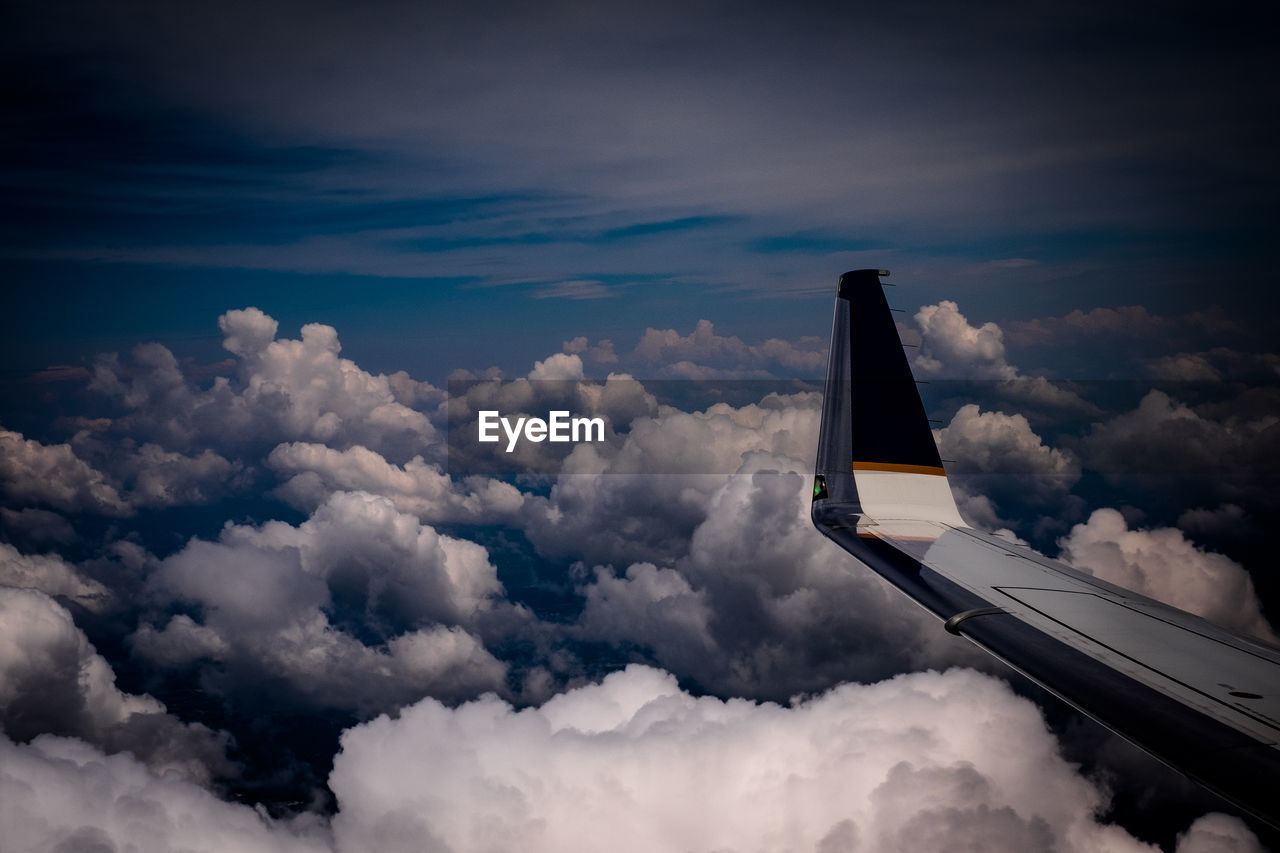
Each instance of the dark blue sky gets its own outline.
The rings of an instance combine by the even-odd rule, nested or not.
[[[467,12],[424,3],[223,4],[195,9],[149,3],[20,5],[6,11],[3,269],[6,281],[3,357],[11,370],[35,369],[151,338],[206,356],[218,353],[213,317],[225,309],[257,304],[291,329],[311,320],[337,324],[349,351],[371,366],[439,379],[453,369],[523,364],[579,334],[630,343],[648,326],[688,331],[700,317],[748,340],[823,333],[830,282],[847,267],[891,267],[911,307],[952,297],[972,316],[1003,321],[1134,303],[1171,314],[1218,304],[1257,325],[1274,313],[1269,252],[1276,235],[1275,115],[1268,20],[1228,5],[908,4],[882,8],[721,4],[622,6],[488,4]]]

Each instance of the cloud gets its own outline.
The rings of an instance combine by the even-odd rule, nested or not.
[[[579,589],[586,603],[575,632],[586,638],[639,649],[656,663],[719,694],[781,699],[798,693],[822,690],[842,681],[879,678],[917,666],[941,665],[960,660],[986,665],[965,643],[952,643],[934,620],[826,539],[811,535],[807,463],[758,451],[744,453],[740,469],[693,505],[703,509],[688,535],[672,539],[663,566],[635,562],[619,573],[599,566]]]
[[[1025,376],[1008,361],[1002,329],[992,321],[976,326],[969,323],[954,301],[944,300],[938,304],[921,306],[914,319],[920,328],[921,338],[914,364],[917,375],[942,378],[991,381],[990,390],[1000,397],[1037,409],[1045,409],[1056,412],[1097,413],[1097,409],[1071,389],[1042,377]]]
[[[578,279],[561,281],[545,285],[534,293],[534,298],[539,299],[553,298],[558,299],[583,300],[606,298],[616,295],[602,282],[595,280],[588,280]]]
[[[1176,526],[1194,535],[1221,536],[1229,537],[1242,535],[1251,530],[1253,520],[1243,508],[1235,504],[1226,503],[1215,509],[1199,508],[1186,510],[1178,518]]]
[[[996,680],[965,670],[907,675],[874,685],[846,685],[789,706],[691,696],[662,671],[634,666],[520,711],[491,695],[452,709],[430,699],[346,731],[329,780],[339,807],[330,823],[312,814],[275,820],[248,806],[223,802],[201,787],[152,772],[128,755],[107,756],[77,739],[42,736],[23,746],[0,736],[0,824],[14,853],[42,850],[237,851],[429,851],[610,849],[622,851],[732,850],[736,853],[781,849],[909,851],[949,846],[998,851],[1151,851],[1155,848],[1100,820],[1107,794],[1064,759],[1036,708]],[[1178,840],[1177,853],[1253,853],[1262,847],[1241,820],[1217,813],[1199,817]]]
[[[577,355],[564,353],[556,353],[541,361],[536,361],[528,377],[531,382],[574,381],[584,379],[582,360]]]
[[[1186,831],[1178,836],[1175,853],[1258,853],[1263,853],[1264,849],[1257,838],[1240,820],[1218,813],[1212,813],[1197,818]]]
[[[686,553],[690,534],[707,515],[709,498],[753,451],[777,453],[792,459],[808,459],[815,453],[820,401],[819,394],[770,395],[755,404],[737,407],[717,403],[704,411],[684,412],[668,407],[631,416],[627,433],[614,443],[577,445],[566,458],[548,497],[531,497],[526,504],[525,532],[541,553],[553,557],[568,557],[592,563],[668,562]]]
[[[954,301],[944,300],[938,304],[924,306],[914,315],[922,333],[922,342],[915,359],[915,366],[927,375],[949,375],[983,379],[1014,379],[1018,371],[1007,362],[1002,331],[994,322],[988,322],[979,327],[971,326]]]
[[[417,455],[402,466],[394,465],[372,450],[358,446],[339,451],[316,443],[291,442],[278,445],[267,458],[267,465],[278,474],[288,478],[275,492],[291,504],[305,510],[313,510],[338,491],[362,491],[389,498],[397,509],[429,522],[454,521],[491,524],[500,524],[511,520],[524,504],[524,495],[512,485],[485,477],[472,477],[457,481]]]
[[[771,337],[759,345],[748,345],[736,336],[723,336],[716,333],[710,320],[701,319],[688,335],[682,336],[674,329],[647,328],[629,357],[638,364],[657,368],[659,377],[702,379],[713,378],[771,377],[777,375],[818,376],[825,370],[827,340],[814,336],[805,336],[793,342]]]
[[[1176,355],[1160,357],[1149,362],[1149,369],[1156,378],[1172,381],[1201,382],[1212,382],[1221,380],[1221,375],[1204,354],[1196,353],[1181,353]]]
[[[1000,516],[1021,517],[1047,512],[1063,520],[1079,511],[1079,499],[1068,494],[1081,476],[1081,465],[1072,452],[1045,445],[1024,416],[982,411],[976,404],[966,404],[960,408],[947,426],[933,432],[940,454],[947,462],[948,478],[957,494],[962,512],[974,523],[988,530],[1021,526],[1016,522]]]
[[[649,746],[659,728],[678,734],[689,719],[713,742],[733,743],[726,715],[772,715],[757,728],[784,742],[790,721],[857,688],[835,686],[953,662],[994,665],[810,528],[808,488],[821,402],[818,394],[767,395],[752,403],[684,411],[668,406],[628,376],[586,381],[580,351],[539,360],[528,379],[467,387],[452,403],[538,413],[552,405],[609,415],[609,441],[574,448],[542,484],[448,475],[428,450],[406,457],[396,440],[368,448],[340,430],[325,441],[294,438],[289,413],[361,407],[383,386],[398,407],[411,403],[445,415],[439,390],[402,374],[377,378],[351,365],[354,393],[344,402],[293,401],[264,391],[270,375],[290,390],[314,367],[323,392],[336,359],[336,338],[314,330],[282,349],[270,317],[245,311],[224,329],[241,368],[202,391],[186,376],[162,393],[164,370],[127,378],[113,399],[125,406],[135,378],[146,389],[132,412],[69,446],[97,454],[132,425],[156,429],[126,457],[160,484],[144,490],[142,475],[119,475],[121,501],[196,501],[205,485],[246,470],[269,470],[281,479],[276,493],[310,514],[304,522],[232,522],[213,540],[194,538],[172,555],[153,557],[134,544],[132,572],[146,578],[136,630],[126,639],[135,665],[163,685],[195,682],[237,714],[263,696],[275,714],[293,710],[351,722],[397,711],[401,719],[369,724],[420,735],[411,720],[425,708],[477,757],[499,746],[548,766],[545,787],[531,792],[504,779],[503,820],[532,845],[558,843],[570,773],[545,756],[579,736],[584,767],[614,766],[628,787],[632,765],[661,766],[681,760],[680,750]],[[1136,845],[1122,830],[1098,825],[1088,804],[1073,818],[1017,799],[985,759],[928,757],[952,735],[880,726],[880,711],[857,705],[840,713],[867,718],[867,742],[930,740],[896,767],[885,753],[871,762],[855,808],[833,805],[815,819],[753,828],[827,851],[853,844],[886,850],[931,847],[943,836],[994,845],[1090,849],[1080,838]],[[403,830],[421,845],[452,842],[457,826],[485,819],[485,804],[439,817],[429,810],[381,820],[420,773],[412,743],[394,745],[405,757],[379,782],[358,762],[373,728],[359,727],[346,737],[334,780],[339,806],[333,844],[394,849]],[[963,455],[975,476],[1034,475],[1020,490],[1021,505],[1062,499],[1081,474],[1074,454],[1047,445],[1024,417],[965,406],[938,436],[945,455]],[[567,574],[552,581],[581,604],[544,621],[509,600],[486,548],[429,526],[447,523],[498,525],[497,537],[525,535],[518,560],[544,559]],[[192,418],[191,447],[165,449],[164,409],[213,395],[221,380],[258,442],[233,444],[246,459],[207,456],[208,425]],[[797,695],[816,697],[790,708],[684,695],[664,675],[616,676],[598,696],[591,687],[550,699],[567,684],[580,684],[618,660],[655,662],[702,693],[783,701]],[[673,805],[621,796],[591,804],[610,823],[640,821],[676,845],[690,820]],[[454,723],[481,708],[528,723],[551,713],[550,746],[504,741],[501,725],[473,744]],[[782,756],[758,792],[733,790],[711,804],[726,814],[751,814],[810,765],[784,770]],[[79,577],[77,567],[15,553],[18,569],[50,591]],[[110,751],[126,741],[181,743],[177,734],[143,737],[138,715],[131,728],[109,737],[86,723],[73,732]],[[118,836],[88,820],[48,830],[84,843]],[[477,775],[466,759],[432,747],[462,792]],[[205,741],[161,755],[174,764],[214,767]],[[717,756],[692,746],[682,751],[736,775],[737,747]],[[963,707],[948,687],[906,693]],[[283,363],[270,369],[244,367],[275,347]],[[606,740],[623,740],[636,732],[635,754],[610,753]],[[663,717],[663,702],[714,710]],[[160,706],[150,725],[169,732],[176,723]],[[1086,800],[1106,795],[1068,770]],[[275,843],[282,826],[264,822],[262,844]],[[546,703],[518,713],[501,698]],[[44,761],[45,738],[22,754]],[[849,773],[836,760],[813,775]],[[759,733],[757,757],[774,742]],[[1057,749],[1035,716],[1046,749]],[[165,352],[146,355],[165,368]],[[691,772],[675,762],[671,778]]]
[[[0,460],[0,484],[11,503],[38,502],[67,512],[84,512],[117,516],[131,516],[138,508],[206,503],[242,483],[242,467],[207,449],[190,456],[168,451],[151,442],[138,447],[128,439],[112,444],[84,429],[67,444],[48,445],[25,439],[16,432],[0,431],[0,448],[5,452]],[[92,465],[82,457],[94,460]]]
[[[128,504],[101,471],[95,469],[76,456],[69,444],[46,445],[23,437],[20,433],[0,429],[0,485],[9,501],[41,504],[72,512],[87,511],[119,516],[131,512]]]
[[[11,536],[17,536],[31,542],[41,544],[57,543],[64,544],[74,541],[77,537],[75,530],[65,518],[58,513],[28,507],[18,510],[0,507],[0,521]]]
[[[1242,566],[1223,555],[1198,549],[1177,529],[1130,530],[1121,513],[1113,509],[1100,509],[1093,512],[1086,523],[1076,525],[1060,543],[1064,560],[1103,579],[1203,617],[1227,628],[1277,644],[1277,636],[1262,614],[1251,578]]]
[[[170,774],[158,775],[127,754],[106,755],[79,740],[44,735],[23,746],[0,736],[0,826],[4,826],[6,849],[19,853],[43,851],[98,853],[120,850],[161,853],[178,849],[214,853],[313,853],[332,849],[325,825],[309,814],[291,821],[269,820],[260,810],[219,800],[206,789]]]
[[[1097,821],[1106,797],[1061,757],[1035,706],[1013,696],[1001,682],[967,671],[913,674],[870,686],[846,685],[788,707],[688,695],[661,671],[636,666],[552,698],[541,707],[516,710],[492,696],[451,709],[429,700],[345,732],[330,781],[340,805],[333,826],[339,848],[479,850],[522,848],[530,851],[602,848],[623,851],[711,850],[921,850],[946,846],[991,850],[1151,850],[1120,829]]]
[[[566,353],[579,355],[587,362],[594,364],[615,364],[619,361],[611,339],[601,339],[594,345],[589,345],[587,336],[579,336],[563,343],[562,350]]]
[[[122,405],[128,413],[114,423],[114,431],[132,436],[148,436],[164,450],[186,450],[194,447],[241,448],[253,442],[314,441],[341,448],[358,445],[407,458],[436,442],[435,430],[427,416],[399,402],[396,392],[416,398],[430,396],[410,380],[370,374],[339,354],[341,346],[334,328],[313,322],[302,327],[300,340],[274,338],[279,324],[257,308],[228,311],[218,318],[225,348],[237,357],[234,378],[216,376],[210,388],[201,391],[184,376],[171,352],[159,344],[136,346],[128,363],[113,354],[96,360],[91,388]]]
[[[1154,376],[1163,380],[1208,383],[1228,380],[1261,383],[1274,382],[1280,374],[1280,353],[1250,353],[1223,347],[1217,347],[1207,351],[1197,352],[1183,352],[1151,359],[1147,362],[1149,369]]]
[[[982,412],[976,404],[968,404],[960,408],[947,426],[933,432],[942,456],[957,460],[956,471],[965,472],[1024,474],[1057,478],[1069,489],[1081,475],[1080,464],[1070,452],[1048,447],[1031,428],[1026,418],[1019,414],[1010,415],[999,412]]]
[[[114,597],[110,590],[97,581],[87,577],[56,554],[34,555],[23,554],[11,545],[0,543],[0,583],[6,587],[38,590],[52,597],[63,597],[91,611],[105,610],[113,601]]]
[[[157,445],[149,443],[143,445],[134,456],[125,457],[122,467],[127,468],[131,482],[130,501],[137,506],[163,506],[203,504],[237,487],[242,467],[207,449],[189,456],[165,450]]]
[[[683,335],[676,329],[646,328],[631,352],[617,353],[613,339],[602,339],[591,345],[585,335],[564,342],[562,348],[565,353],[580,354],[586,363],[601,365],[621,364],[634,373],[648,377],[671,379],[763,379],[783,377],[814,378],[824,374],[828,341],[825,337],[803,336],[794,340],[770,338],[758,344],[746,344],[739,337],[719,335],[710,321],[701,319],[689,334]]]
[[[1277,472],[1276,443],[1280,436],[1275,428],[1275,394],[1269,389],[1241,394],[1218,404],[1208,404],[1194,409],[1158,388],[1145,394],[1135,409],[1094,425],[1082,443],[1086,467],[1107,474],[1218,475],[1224,488],[1240,488],[1239,478],[1257,475],[1265,481]]]
[[[1007,324],[1007,333],[1010,343],[1021,346],[1042,345],[1059,345],[1083,338],[1106,336],[1148,338],[1168,332],[1176,325],[1176,321],[1152,313],[1145,305],[1132,305],[1116,308],[1097,307],[1087,312],[1076,309],[1063,316],[1033,319],[1026,321],[1013,321]]]
[[[503,688],[507,667],[491,655],[471,632],[523,616],[501,600],[502,587],[484,549],[475,543],[444,536],[398,509],[386,498],[359,492],[336,492],[297,528],[279,521],[257,526],[227,525],[216,543],[197,539],[158,565],[148,584],[159,603],[198,605],[200,621],[179,612],[161,627],[144,623],[132,637],[134,651],[151,662],[169,666],[198,665],[220,691],[233,694],[239,684],[253,684],[315,707],[346,709],[365,716],[428,695],[458,698]]]
[[[244,490],[257,481],[261,456],[279,442],[372,454],[389,466],[383,455],[423,467],[422,453],[444,454],[430,418],[400,401],[437,408],[445,401],[442,391],[400,372],[392,376],[372,375],[342,357],[335,329],[315,323],[303,327],[301,340],[276,339],[277,321],[255,308],[227,312],[219,320],[226,348],[235,355],[233,377],[214,375],[210,387],[197,386],[195,368],[187,375],[169,350],[156,343],[137,346],[127,362],[113,353],[97,358],[89,387],[124,412],[117,417],[75,422],[81,427],[68,444],[44,445],[9,431],[0,432],[0,485],[11,502],[41,503],[59,509],[128,516],[139,508],[205,504]],[[323,471],[290,485],[290,497],[304,505],[317,503],[316,493],[325,489]]]
[[[185,724],[166,713],[165,705],[150,697],[127,694],[117,689],[110,665],[95,650],[64,608],[39,591],[0,586],[0,726],[9,737],[23,741],[42,734],[74,735],[111,752],[129,751],[157,772],[172,771],[204,783],[214,775],[231,775],[233,768],[224,755],[229,740],[225,733],[215,733],[199,723]]]

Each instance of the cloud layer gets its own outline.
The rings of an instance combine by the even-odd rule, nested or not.
[[[151,818],[126,825],[111,786],[149,801],[157,839],[173,840],[173,810],[194,809],[211,850],[228,838],[209,829],[225,804],[194,788],[153,789],[150,774],[169,772],[251,798],[278,785],[292,803],[331,803],[333,821],[227,818],[239,845],[395,848],[410,841],[456,851],[522,845],[551,849],[627,825],[639,849],[921,849],[945,836],[996,849],[1146,849],[1133,833],[1100,820],[1110,793],[1066,764],[1033,706],[974,671],[901,675],[960,664],[995,673],[998,667],[811,529],[808,493],[822,398],[813,391],[729,383],[662,385],[619,372],[588,379],[588,364],[673,366],[679,375],[742,376],[807,369],[818,353],[811,342],[750,344],[701,324],[690,334],[650,329],[633,351],[574,341],[511,382],[468,381],[445,393],[406,374],[376,375],[341,357],[336,330],[313,323],[291,340],[265,312],[245,308],[220,317],[227,362],[205,370],[155,344],[98,360],[88,384],[95,415],[61,420],[67,439],[4,434],[13,458],[0,469],[8,543],[0,543],[0,580],[12,630],[3,644],[3,724],[12,761],[62,793],[14,796],[38,844],[119,845],[141,837]],[[1274,637],[1244,566],[1187,538],[1227,532],[1266,510],[1257,490],[1223,490],[1216,509],[1177,510],[1180,528],[1133,529],[1118,510],[1087,511],[1091,469],[1150,434],[1154,447],[1173,447],[1186,429],[1228,454],[1251,460],[1268,442],[1265,399],[1226,393],[1191,406],[1154,391],[1132,409],[1099,407],[1011,365],[997,323],[971,324],[952,302],[922,309],[922,349],[939,371],[994,377],[980,403],[961,403],[935,434],[966,510],[976,523],[1051,546],[1100,576],[1260,637]],[[533,445],[519,461],[538,476],[473,474],[442,438],[487,407],[538,416],[555,407],[604,418],[606,441],[556,449]],[[1183,849],[1254,843],[1241,823],[1222,817],[1160,831],[1187,830]],[[287,719],[321,720],[326,733],[265,746]],[[97,803],[81,824],[57,816],[68,796]],[[1103,754],[1090,771],[1139,785]],[[222,721],[224,732],[178,718],[168,707]],[[319,786],[346,727],[327,792]],[[178,509],[201,523],[169,529]]]

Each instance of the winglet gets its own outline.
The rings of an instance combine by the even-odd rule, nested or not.
[[[887,271],[868,269],[848,272],[840,277],[836,299],[817,460],[814,494],[815,521],[820,509],[841,509],[873,521],[880,519],[917,519],[962,525],[921,399],[880,281]]]

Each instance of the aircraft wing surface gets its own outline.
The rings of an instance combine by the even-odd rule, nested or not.
[[[1096,720],[1268,823],[1280,828],[1280,650],[1222,629],[1203,619],[1103,581],[1003,539],[971,528],[959,515],[903,348],[876,269],[842,275],[838,287],[811,514],[816,528],[942,620],[947,631],[964,636]]]

